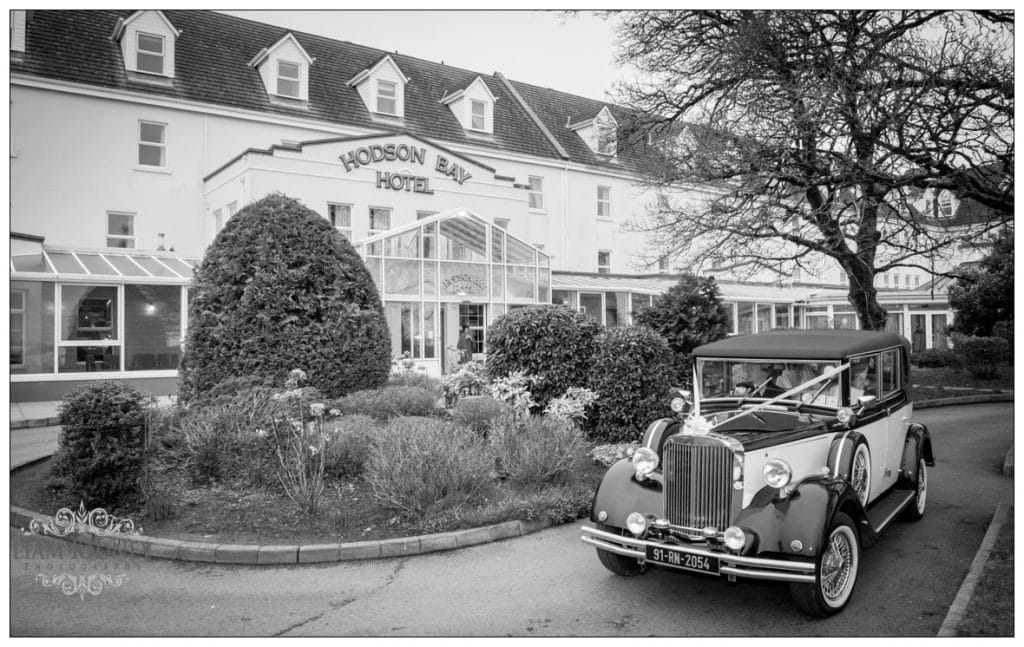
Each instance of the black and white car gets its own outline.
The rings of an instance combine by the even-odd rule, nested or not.
[[[602,565],[623,576],[642,574],[650,564],[731,579],[750,578],[788,582],[795,604],[806,613],[825,617],[839,611],[848,603],[856,582],[862,549],[870,546],[895,519],[919,520],[925,512],[928,466],[935,465],[931,441],[926,426],[912,421],[913,406],[907,389],[910,347],[904,338],[888,333],[842,330],[793,330],[729,338],[697,348],[694,355],[694,392],[680,391],[672,407],[681,417],[658,420],[649,426],[635,455],[612,465],[595,494],[590,525],[583,528],[583,542],[595,546]]]

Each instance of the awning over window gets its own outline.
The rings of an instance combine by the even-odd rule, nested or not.
[[[173,253],[165,252],[79,250],[43,247],[38,253],[12,255],[10,259],[11,279],[58,280],[64,282],[93,282],[98,281],[145,283],[187,284],[191,282],[194,269],[201,259],[179,257]]]

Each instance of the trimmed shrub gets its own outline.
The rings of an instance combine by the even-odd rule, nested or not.
[[[467,428],[480,435],[485,437],[497,417],[510,409],[507,404],[488,396],[462,397],[456,404],[452,412],[452,419],[455,424]]]
[[[973,376],[980,379],[992,379],[999,376],[999,367],[1006,364],[1009,358],[1009,346],[1006,339],[999,337],[980,337],[970,336],[954,333],[950,336],[954,344],[954,352],[963,366]]]
[[[553,484],[564,484],[571,473],[574,460],[581,454],[584,441],[582,432],[574,425],[563,420],[546,416],[518,416],[507,414],[501,417],[494,426],[490,439],[500,473],[521,486],[532,488],[538,488]]]
[[[936,349],[926,349],[911,356],[911,363],[918,367],[927,368],[941,368],[945,367],[956,366],[958,362],[957,357],[950,350]]]
[[[492,379],[506,377],[518,372],[541,379],[532,389],[533,397],[540,408],[546,407],[550,400],[561,395],[573,386],[584,387],[598,335],[603,329],[600,323],[590,317],[560,305],[541,305],[515,309],[498,318],[488,331],[489,348],[486,363],[488,373]]]
[[[697,347],[726,337],[729,325],[727,312],[722,302],[720,292],[713,277],[699,277],[685,274],[677,284],[673,286],[665,293],[654,298],[651,305],[639,309],[634,316],[635,322],[654,330],[666,340],[675,358],[673,384],[683,386],[691,383],[691,358],[693,350]]]
[[[383,429],[371,447],[369,460],[366,465],[365,478],[380,505],[407,515],[421,518],[439,511],[478,501],[489,487],[493,458],[485,442],[472,431],[432,418],[396,418]]]
[[[288,196],[272,195],[249,205],[231,218],[207,250],[190,289],[188,332],[179,372],[179,396],[186,405],[199,398],[203,392],[233,376],[250,375],[281,385],[290,369],[299,365],[307,372],[310,385],[331,397],[385,384],[390,367],[390,338],[379,295],[363,262],[352,247],[325,219]]]
[[[64,487],[88,506],[101,506],[109,509],[138,502],[142,496],[141,484],[145,455],[147,417],[155,402],[153,396],[121,381],[96,381],[80,386],[66,396],[59,408],[62,429],[59,436],[58,450],[53,460],[51,470],[55,483]]]
[[[655,332],[643,326],[610,328],[599,340],[590,371],[589,388],[598,394],[592,424],[594,437],[611,442],[638,440],[650,421],[671,414],[666,396],[668,387],[672,384],[673,372],[672,356],[667,341]]]
[[[436,406],[439,396],[436,392],[419,387],[405,386],[388,386],[383,388],[356,392],[334,401],[332,406],[336,408],[344,415],[366,415],[382,421],[401,416],[430,416],[436,413]]]
[[[333,478],[353,478],[363,475],[370,452],[370,448],[380,431],[380,426],[372,417],[361,415],[348,415],[334,420],[327,424],[328,432],[325,463],[325,476]]]

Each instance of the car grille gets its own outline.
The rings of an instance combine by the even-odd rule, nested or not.
[[[713,526],[721,532],[729,525],[731,517],[733,453],[729,448],[716,440],[704,437],[674,437],[664,446],[663,473],[665,481],[665,515],[671,524],[698,530]]]

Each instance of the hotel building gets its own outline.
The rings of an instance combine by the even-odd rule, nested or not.
[[[617,129],[628,114],[615,105],[488,74],[211,12],[146,10],[140,11],[11,11],[10,247],[11,387],[13,401],[56,400],[83,380],[128,379],[159,395],[174,392],[192,271],[223,224],[244,206],[274,191],[289,195],[319,213],[357,246],[382,294],[395,356],[406,352],[434,375],[449,369],[444,349],[455,345],[460,326],[470,326],[480,354],[487,353],[487,326],[511,308],[538,303],[564,303],[608,325],[630,324],[632,312],[675,283],[683,270],[717,275],[736,335],[783,327],[856,327],[842,272],[825,262],[818,276],[766,277],[743,281],[715,268],[680,268],[671,257],[651,258],[646,236],[631,226],[658,204],[684,196],[658,194],[639,185],[640,161],[617,144]],[[879,277],[880,300],[890,313],[890,327],[923,348],[944,345],[944,329],[951,319],[943,284],[916,270]],[[940,201],[954,225],[960,205],[946,195]]]

